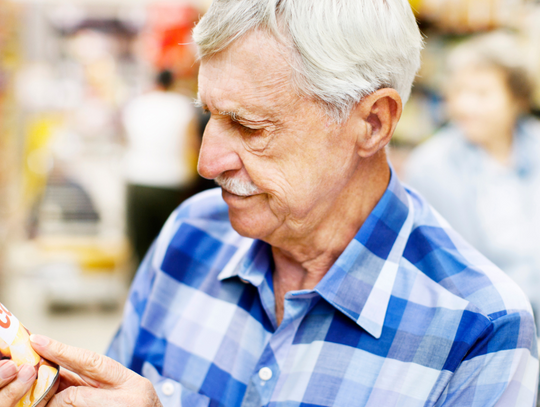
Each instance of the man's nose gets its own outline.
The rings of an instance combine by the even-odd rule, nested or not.
[[[233,135],[229,134],[221,129],[218,123],[211,119],[208,124],[204,133],[198,161],[198,171],[201,176],[208,179],[213,179],[224,172],[238,170],[242,169],[242,162],[234,147],[234,142]]]

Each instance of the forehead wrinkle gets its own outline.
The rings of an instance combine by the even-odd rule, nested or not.
[[[254,116],[258,119],[264,119],[279,116],[285,114],[284,110],[294,103],[296,94],[293,89],[287,73],[282,70],[277,70],[270,72],[266,69],[267,75],[262,78],[252,78],[252,85],[243,95],[243,105],[233,111],[238,114],[247,118]],[[252,111],[261,112],[262,116]]]
[[[237,40],[223,51],[203,60],[203,65],[207,64],[215,69],[220,66],[235,67],[236,71],[231,71],[231,75],[228,79],[225,71],[221,71],[222,76],[221,89],[214,87],[202,91],[205,97],[211,97],[207,104],[214,112],[236,119],[242,117],[247,120],[262,121],[279,121],[273,119],[281,117],[295,101],[296,94],[291,81],[292,72],[281,44],[269,36],[262,33],[253,32],[245,37]],[[242,84],[242,92],[238,91]]]
[[[266,86],[256,87],[252,87],[246,91],[242,92],[241,98],[231,97],[223,97],[223,95],[232,95],[228,92],[212,93],[212,96],[208,103],[199,98],[201,105],[221,115],[230,117],[234,120],[243,119],[250,121],[275,121],[276,116],[283,112],[283,109],[291,104],[285,88],[285,83],[280,83],[276,81],[274,84],[267,83]],[[287,96],[284,101],[283,95]]]
[[[277,91],[276,86],[283,87],[291,82],[292,72],[292,68],[290,62],[289,50],[283,44],[279,42],[271,35],[264,31],[259,30],[255,30],[245,36],[236,40],[223,54],[229,63],[234,64],[240,54],[246,61],[243,71],[252,79],[256,79],[255,84],[258,88],[269,89],[273,92]],[[255,71],[264,74],[256,76],[249,75]]]

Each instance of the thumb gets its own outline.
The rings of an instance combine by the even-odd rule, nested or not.
[[[107,390],[88,388],[90,387],[71,387],[54,395],[46,406],[49,407],[85,407],[108,406],[113,405],[111,402],[110,395],[106,393]]]
[[[70,346],[41,335],[31,335],[30,338],[31,343],[36,352],[46,359],[50,360],[71,371],[76,373],[93,387],[113,387],[122,384],[128,379],[130,371],[115,361],[105,356],[83,349]]]

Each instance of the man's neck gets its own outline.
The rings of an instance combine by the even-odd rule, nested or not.
[[[283,303],[285,294],[290,291],[305,290],[313,289],[318,284],[355,236],[362,225],[379,201],[387,188],[390,177],[390,171],[383,151],[380,156],[373,158],[378,163],[369,163],[363,168],[370,168],[370,172],[365,172],[361,169],[338,198],[334,206],[321,223],[302,239],[297,239],[276,245],[271,242],[275,268],[273,276],[276,301],[276,311],[278,323],[283,319]]]

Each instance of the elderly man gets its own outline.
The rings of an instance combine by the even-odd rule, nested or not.
[[[110,350],[110,359],[64,345],[43,337],[32,337],[36,351],[67,368],[49,406],[282,406],[534,406],[538,368],[535,331],[530,305],[515,284],[467,244],[418,195],[404,188],[388,166],[384,149],[392,135],[418,67],[421,36],[406,0],[216,0],[194,31],[202,59],[200,74],[200,104],[212,114],[202,145],[198,170],[204,177],[214,178],[223,189],[206,192],[185,203],[172,215],[140,269],[127,304],[124,322]]]

